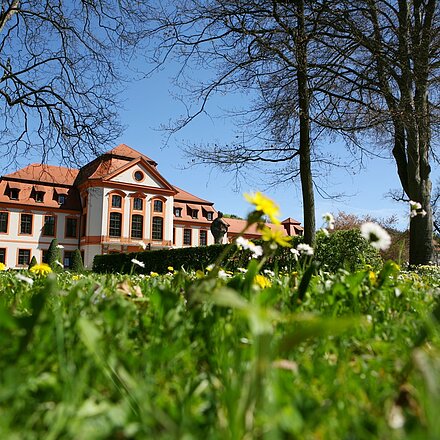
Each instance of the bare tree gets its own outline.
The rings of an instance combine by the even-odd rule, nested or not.
[[[409,199],[420,203],[427,214],[413,217],[410,222],[410,241],[409,258],[410,264],[426,264],[431,261],[433,248],[432,239],[431,181],[431,130],[438,122],[438,108],[439,10],[438,2],[434,0],[365,0],[361,1],[344,0],[335,4],[324,14],[331,30],[327,39],[327,43],[335,59],[339,58],[343,67],[339,70],[334,87],[335,110],[332,118],[320,122],[347,132],[366,134],[371,131],[380,136],[383,143],[390,145],[403,191]]]
[[[186,88],[185,102],[188,106],[188,113],[171,127],[172,131],[178,130],[190,122],[199,114],[205,111],[210,98],[217,93],[230,93],[236,91],[250,91],[257,97],[239,116],[244,116],[242,123],[248,128],[242,132],[246,139],[226,145],[190,147],[187,151],[198,163],[213,164],[224,170],[242,173],[245,166],[261,166],[262,173],[276,164],[275,184],[282,180],[300,178],[304,213],[305,241],[312,244],[315,234],[314,183],[311,162],[321,160],[313,148],[312,125],[319,113],[325,109],[320,108],[319,97],[315,95],[314,80],[322,76],[323,66],[309,52],[313,54],[319,45],[320,25],[319,17],[328,1],[294,1],[267,0],[237,1],[213,0],[209,1],[187,0],[174,2],[159,10],[155,17],[158,24],[151,32],[157,40],[157,63],[162,64],[173,53],[183,65],[176,78],[180,88]],[[194,75],[194,66],[201,72],[215,72],[211,78],[196,75],[196,81],[187,78]],[[321,85],[321,93],[327,86]],[[327,165],[333,161],[327,158]]]
[[[118,72],[123,56],[131,56],[133,49],[142,39],[142,19],[147,13],[147,7],[141,2],[132,2],[128,0],[73,0],[68,2],[53,0],[9,0],[1,2],[0,25],[0,92],[2,115],[0,119],[1,153],[11,163],[20,157],[38,153],[43,161],[56,154],[63,162],[79,162],[98,152],[120,134],[121,128],[117,119],[118,101],[118,83],[122,77]]]

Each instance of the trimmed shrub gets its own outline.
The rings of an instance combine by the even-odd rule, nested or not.
[[[33,256],[29,264],[28,269],[30,269],[34,266],[37,265],[37,261],[35,256]]]
[[[95,256],[93,264],[93,272],[106,273],[112,272],[127,273],[134,271],[147,274],[154,272],[161,274],[167,273],[169,265],[176,269],[184,268],[186,270],[204,270],[208,266],[216,261],[227,245],[209,245],[211,246],[192,247],[177,249],[166,249],[132,253],[127,253],[100,255]],[[279,247],[274,256],[267,261],[264,268],[274,270],[287,268],[291,269],[297,264],[288,248],[283,248]],[[246,268],[251,257],[251,251],[239,251],[234,245],[228,253],[223,262],[222,266],[228,270],[235,270],[238,268]],[[145,264],[145,269],[133,264],[131,259],[136,259]],[[302,237],[295,237],[292,244],[295,245],[302,240]],[[254,241],[256,245],[262,242]]]
[[[72,255],[72,258],[71,271],[80,273],[85,271],[83,270],[85,270],[81,255],[81,253],[79,249],[75,249]]]
[[[358,229],[342,230],[333,232],[328,236],[318,235],[315,248],[315,259],[321,262],[325,269],[334,272],[341,268],[345,268],[351,271],[358,269],[367,264],[375,268],[381,265],[382,261],[379,251],[372,247],[361,235]]]
[[[57,239],[53,239],[51,242],[47,252],[47,263],[51,268],[54,271],[60,271],[62,268],[57,262],[61,263],[61,253],[59,248],[58,247],[58,243]]]

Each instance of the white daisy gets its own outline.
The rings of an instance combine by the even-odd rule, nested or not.
[[[361,234],[374,248],[381,250],[387,250],[390,246],[391,242],[391,238],[387,231],[377,224],[372,222],[367,222],[362,224],[360,228]]]
[[[145,268],[145,263],[142,262],[134,258],[130,261],[134,264],[140,266],[140,267]]]
[[[32,286],[34,280],[19,273],[16,276],[17,279],[21,281],[25,282]]]
[[[55,247],[59,249],[64,249],[64,246],[60,244],[59,244]]]
[[[298,250],[297,249],[291,248],[290,251],[293,255],[296,260],[298,259],[300,254]]]
[[[331,213],[327,212],[328,213],[323,214],[322,218],[327,225],[328,227],[328,229],[334,229],[335,223],[335,221],[333,216]]]
[[[147,245],[143,242],[141,241],[139,241],[138,244],[143,250],[146,250]]]
[[[307,244],[303,243],[301,243],[297,246],[297,250],[301,253],[299,254],[304,255],[312,256],[314,252],[313,248]]]

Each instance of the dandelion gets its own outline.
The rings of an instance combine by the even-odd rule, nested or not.
[[[387,250],[391,243],[391,238],[387,231],[377,224],[372,222],[367,222],[362,224],[360,228],[361,234],[373,247],[379,250]]]
[[[277,244],[283,247],[290,247],[290,243],[291,237],[286,235],[280,230],[274,230],[266,226],[262,228],[262,239],[265,241],[269,241],[273,243]]]
[[[0,263],[0,271],[5,271],[7,269],[5,264],[1,262]]]
[[[40,263],[33,266],[29,269],[30,271],[31,272],[39,276],[47,276],[50,272],[51,274],[52,270],[50,266],[48,264],[44,263]]]
[[[277,218],[279,215],[279,206],[274,202],[260,192],[256,192],[255,194],[244,194],[245,199],[255,206],[255,210],[269,217],[272,223],[276,224],[280,224],[280,220]]]
[[[152,278],[157,277],[160,275],[156,272],[152,271],[150,273],[150,277],[154,277]]]
[[[21,281],[25,282],[32,286],[34,281],[34,280],[19,273],[16,276],[17,279]]]
[[[174,272],[174,268],[172,266],[168,266],[167,269],[169,272]]]
[[[335,221],[333,216],[331,213],[327,212],[328,213],[323,214],[322,218],[327,225],[328,229],[333,230],[335,226]]]
[[[312,256],[314,253],[314,251],[312,247],[307,244],[303,243],[300,243],[297,247],[297,249],[301,255],[303,255]]]
[[[271,286],[271,283],[269,279],[263,275],[259,274],[257,274],[254,279],[254,283],[259,287],[262,289],[264,289]]]
[[[137,265],[142,268],[145,268],[145,263],[142,262],[134,258],[130,261],[134,264]]]

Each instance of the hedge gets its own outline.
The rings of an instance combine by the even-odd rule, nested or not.
[[[193,247],[174,249],[167,249],[130,253],[126,253],[99,255],[95,256],[93,263],[93,271],[100,273],[108,273],[112,272],[127,273],[135,272],[148,274],[154,272],[161,274],[167,273],[170,266],[176,269],[184,268],[186,270],[205,270],[207,266],[215,262],[227,245],[209,245],[211,246]],[[239,250],[233,245],[227,255],[223,262],[223,267],[228,270],[234,271],[238,268],[246,268],[248,264],[251,254],[249,251]],[[279,247],[276,251],[275,255],[266,262],[265,268],[275,270],[287,267],[288,269],[292,268],[295,264],[292,254],[289,249]],[[133,264],[131,259],[136,259],[145,264],[145,268]],[[300,239],[295,239],[294,244],[298,243]],[[261,244],[257,240],[255,244]]]

